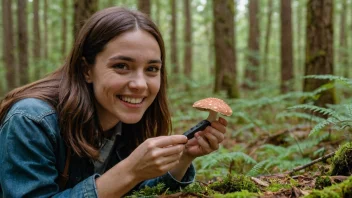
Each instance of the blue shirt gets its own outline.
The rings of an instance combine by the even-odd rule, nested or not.
[[[95,179],[101,175],[94,171],[94,165],[92,160],[85,158],[73,157],[70,164],[69,179],[66,189],[60,191],[57,183],[58,175],[63,172],[66,158],[66,146],[60,134],[57,115],[56,111],[44,101],[32,98],[21,100],[14,104],[7,114],[4,120],[0,125],[0,198],[5,197],[97,197]],[[136,186],[133,190],[137,190],[149,186],[154,186],[160,182],[165,183],[167,188],[174,189],[185,186],[193,182],[195,175],[195,171],[192,164],[180,182],[175,179],[168,173],[162,176],[145,181]],[[114,152],[110,152],[110,167],[124,159],[129,153],[126,154],[123,143],[118,142]],[[120,156],[125,152],[125,157]]]

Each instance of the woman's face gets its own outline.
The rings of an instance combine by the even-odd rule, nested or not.
[[[131,124],[139,122],[146,110],[154,100],[160,88],[161,76],[160,70],[162,66],[160,49],[158,43],[154,37],[146,31],[140,30],[136,30],[124,33],[107,43],[103,51],[99,53],[96,57],[95,63],[91,69],[85,74],[86,82],[93,84],[94,94],[96,101],[96,107],[100,122],[104,130],[110,129],[120,121],[124,123]]]

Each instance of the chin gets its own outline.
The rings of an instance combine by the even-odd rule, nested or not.
[[[126,117],[123,119],[121,119],[122,122],[126,124],[135,124],[140,121],[142,117],[135,118],[137,117],[131,118],[126,118]]]

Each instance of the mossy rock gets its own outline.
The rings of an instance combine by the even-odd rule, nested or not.
[[[250,178],[243,175],[227,175],[222,181],[218,181],[211,184],[209,186],[211,189],[224,194],[234,192],[238,192],[243,190],[247,190],[249,192],[259,192],[259,188],[256,185]]]
[[[331,175],[343,175],[347,176],[352,175],[352,142],[348,142],[340,147],[336,152],[332,160],[332,166]]]
[[[322,189],[328,186],[331,186],[332,184],[332,183],[329,177],[323,176],[319,176],[316,178],[315,185],[315,189]]]
[[[352,176],[351,176],[343,182],[342,183],[333,185],[329,187],[327,187],[322,190],[314,190],[308,195],[304,197],[306,198],[338,198],[345,197],[347,198],[352,197]]]

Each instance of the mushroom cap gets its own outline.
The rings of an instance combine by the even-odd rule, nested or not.
[[[231,107],[222,100],[217,98],[206,98],[195,102],[193,105],[193,107],[203,111],[210,110],[220,113],[223,115],[227,116],[231,116],[232,115],[232,111]]]

